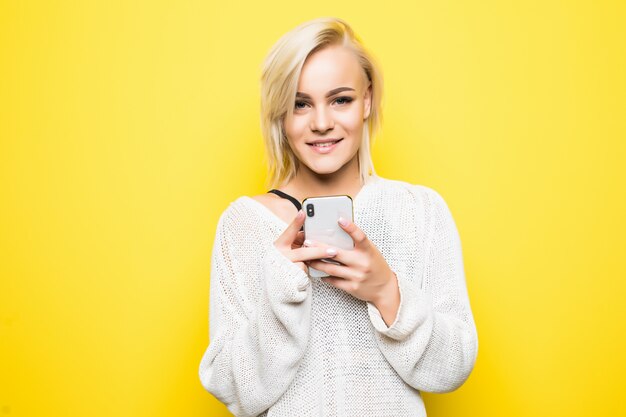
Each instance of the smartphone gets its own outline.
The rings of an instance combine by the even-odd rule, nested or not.
[[[354,243],[350,235],[342,229],[338,222],[340,216],[353,222],[353,201],[351,197],[347,195],[334,195],[330,196],[309,197],[303,200],[302,207],[305,213],[304,231],[305,239],[309,239],[315,242],[321,242],[338,248],[350,250],[354,249]],[[309,267],[309,276],[318,278],[329,275],[325,272]],[[325,258],[321,261],[332,263],[341,264],[331,258]]]

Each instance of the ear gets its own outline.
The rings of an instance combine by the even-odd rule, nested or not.
[[[372,89],[371,82],[370,82],[364,96],[364,120],[365,120],[370,116],[371,110],[371,105]]]

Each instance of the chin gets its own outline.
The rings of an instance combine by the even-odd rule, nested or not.
[[[302,150],[302,152],[297,157],[302,165],[306,166],[309,170],[319,175],[326,175],[335,173],[351,162],[358,152],[358,149],[354,150],[353,154],[346,152],[346,149],[337,149],[341,151],[333,155],[316,155],[312,156],[310,153],[310,149],[307,148]]]
[[[309,169],[314,172],[321,175],[325,175],[334,173],[341,169],[345,165],[340,163],[323,163],[325,164],[308,165]]]

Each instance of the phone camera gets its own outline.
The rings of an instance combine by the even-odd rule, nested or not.
[[[306,208],[307,212],[307,216],[309,217],[313,217],[314,215],[314,205],[312,204],[307,204]]]

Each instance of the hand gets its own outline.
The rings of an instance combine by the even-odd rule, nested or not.
[[[338,253],[332,258],[343,265],[337,265],[317,260],[306,261],[306,264],[321,271],[328,273],[331,277],[321,277],[323,281],[343,290],[361,300],[371,302],[378,307],[383,305],[396,306],[399,302],[399,292],[396,275],[391,269],[378,249],[367,237],[363,231],[352,222],[348,221],[346,225],[339,224],[352,238],[354,242],[354,250],[347,250],[333,247]],[[312,247],[327,249],[331,247],[321,242],[313,242]]]
[[[304,261],[315,260],[325,258],[333,258],[335,255],[327,253],[327,248],[319,247],[303,247],[304,236],[304,232],[300,230],[304,223],[305,217],[304,213],[301,209],[294,219],[273,244],[286,258],[295,263],[308,275],[308,269]]]

